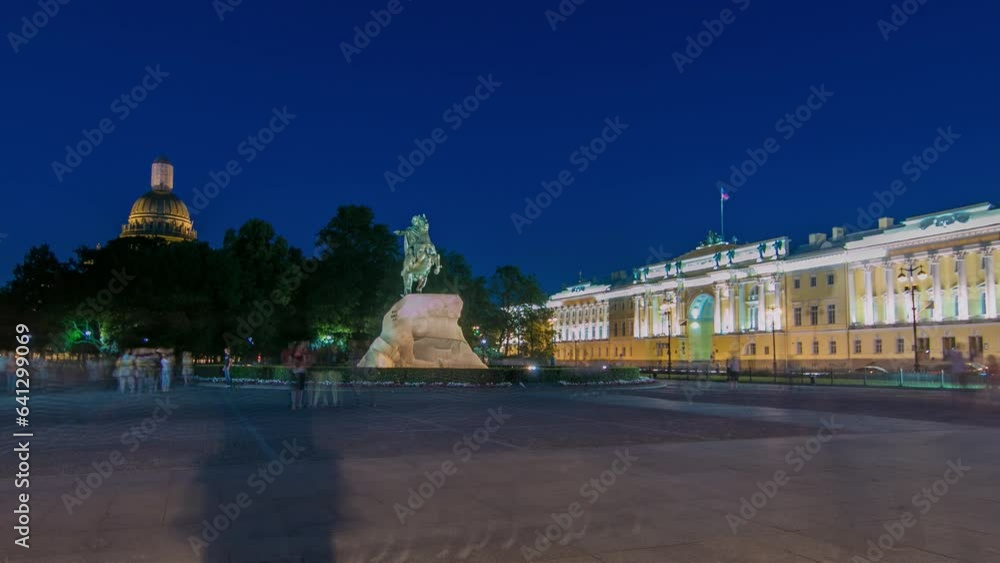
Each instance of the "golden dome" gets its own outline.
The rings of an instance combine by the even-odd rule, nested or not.
[[[195,240],[197,236],[187,207],[182,200],[172,193],[173,181],[173,167],[165,157],[160,157],[153,163],[152,174],[152,189],[140,197],[132,207],[128,222],[122,228],[121,237],[153,236],[173,241]]]

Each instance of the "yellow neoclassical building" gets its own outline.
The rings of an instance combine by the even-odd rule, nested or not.
[[[1000,209],[985,203],[908,218],[900,222],[882,217],[876,229],[849,234],[842,228],[810,235],[808,244],[793,249],[789,237],[777,237],[747,244],[725,243],[713,235],[696,249],[671,260],[641,267],[606,284],[582,283],[551,296],[548,304],[556,334],[557,363],[611,363],[650,366],[703,366],[739,357],[741,367],[757,370],[842,369],[874,364],[887,369],[940,367],[956,349],[973,362],[1000,353],[996,254],[1000,244]]]

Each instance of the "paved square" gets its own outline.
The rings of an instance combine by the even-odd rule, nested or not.
[[[31,550],[13,547],[14,441],[1,439],[4,507],[0,515],[8,561],[82,562],[492,562],[547,561],[568,563],[889,561],[894,562],[999,561],[1000,403],[987,395],[894,390],[706,386],[670,385],[655,388],[602,390],[519,388],[492,390],[440,389],[381,390],[339,409],[289,411],[287,392],[254,388],[231,393],[213,387],[181,388],[167,396],[121,396],[107,391],[65,392],[32,396]],[[13,398],[3,397],[3,408],[13,408]]]

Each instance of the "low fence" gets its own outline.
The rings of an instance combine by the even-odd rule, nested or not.
[[[611,382],[635,382],[644,377],[638,368],[620,367],[603,369],[548,367],[492,367],[485,369],[364,368],[333,366],[312,366],[307,373],[311,381],[373,384],[397,385],[444,384],[496,386],[522,384],[581,384]],[[283,365],[261,365],[257,366],[232,366],[230,376],[240,384],[276,384],[289,383],[292,379],[291,370]],[[221,365],[196,365],[193,374],[201,380],[220,381],[223,377]]]
[[[990,386],[988,378],[972,374],[949,374],[942,371],[934,373],[901,371],[871,374],[847,372],[839,373],[812,373],[806,372],[782,374],[774,374],[767,372],[741,372],[738,378],[740,382],[791,385],[882,387],[937,389],[984,389]],[[717,370],[675,370],[669,373],[664,370],[651,369],[642,371],[646,376],[667,380],[694,381],[712,381],[721,382],[728,381],[729,377],[725,372]]]

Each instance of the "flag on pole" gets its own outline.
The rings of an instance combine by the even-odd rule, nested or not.
[[[720,198],[722,202],[728,201],[730,196],[728,191],[727,193],[724,185],[720,184],[719,186],[720,192]]]

